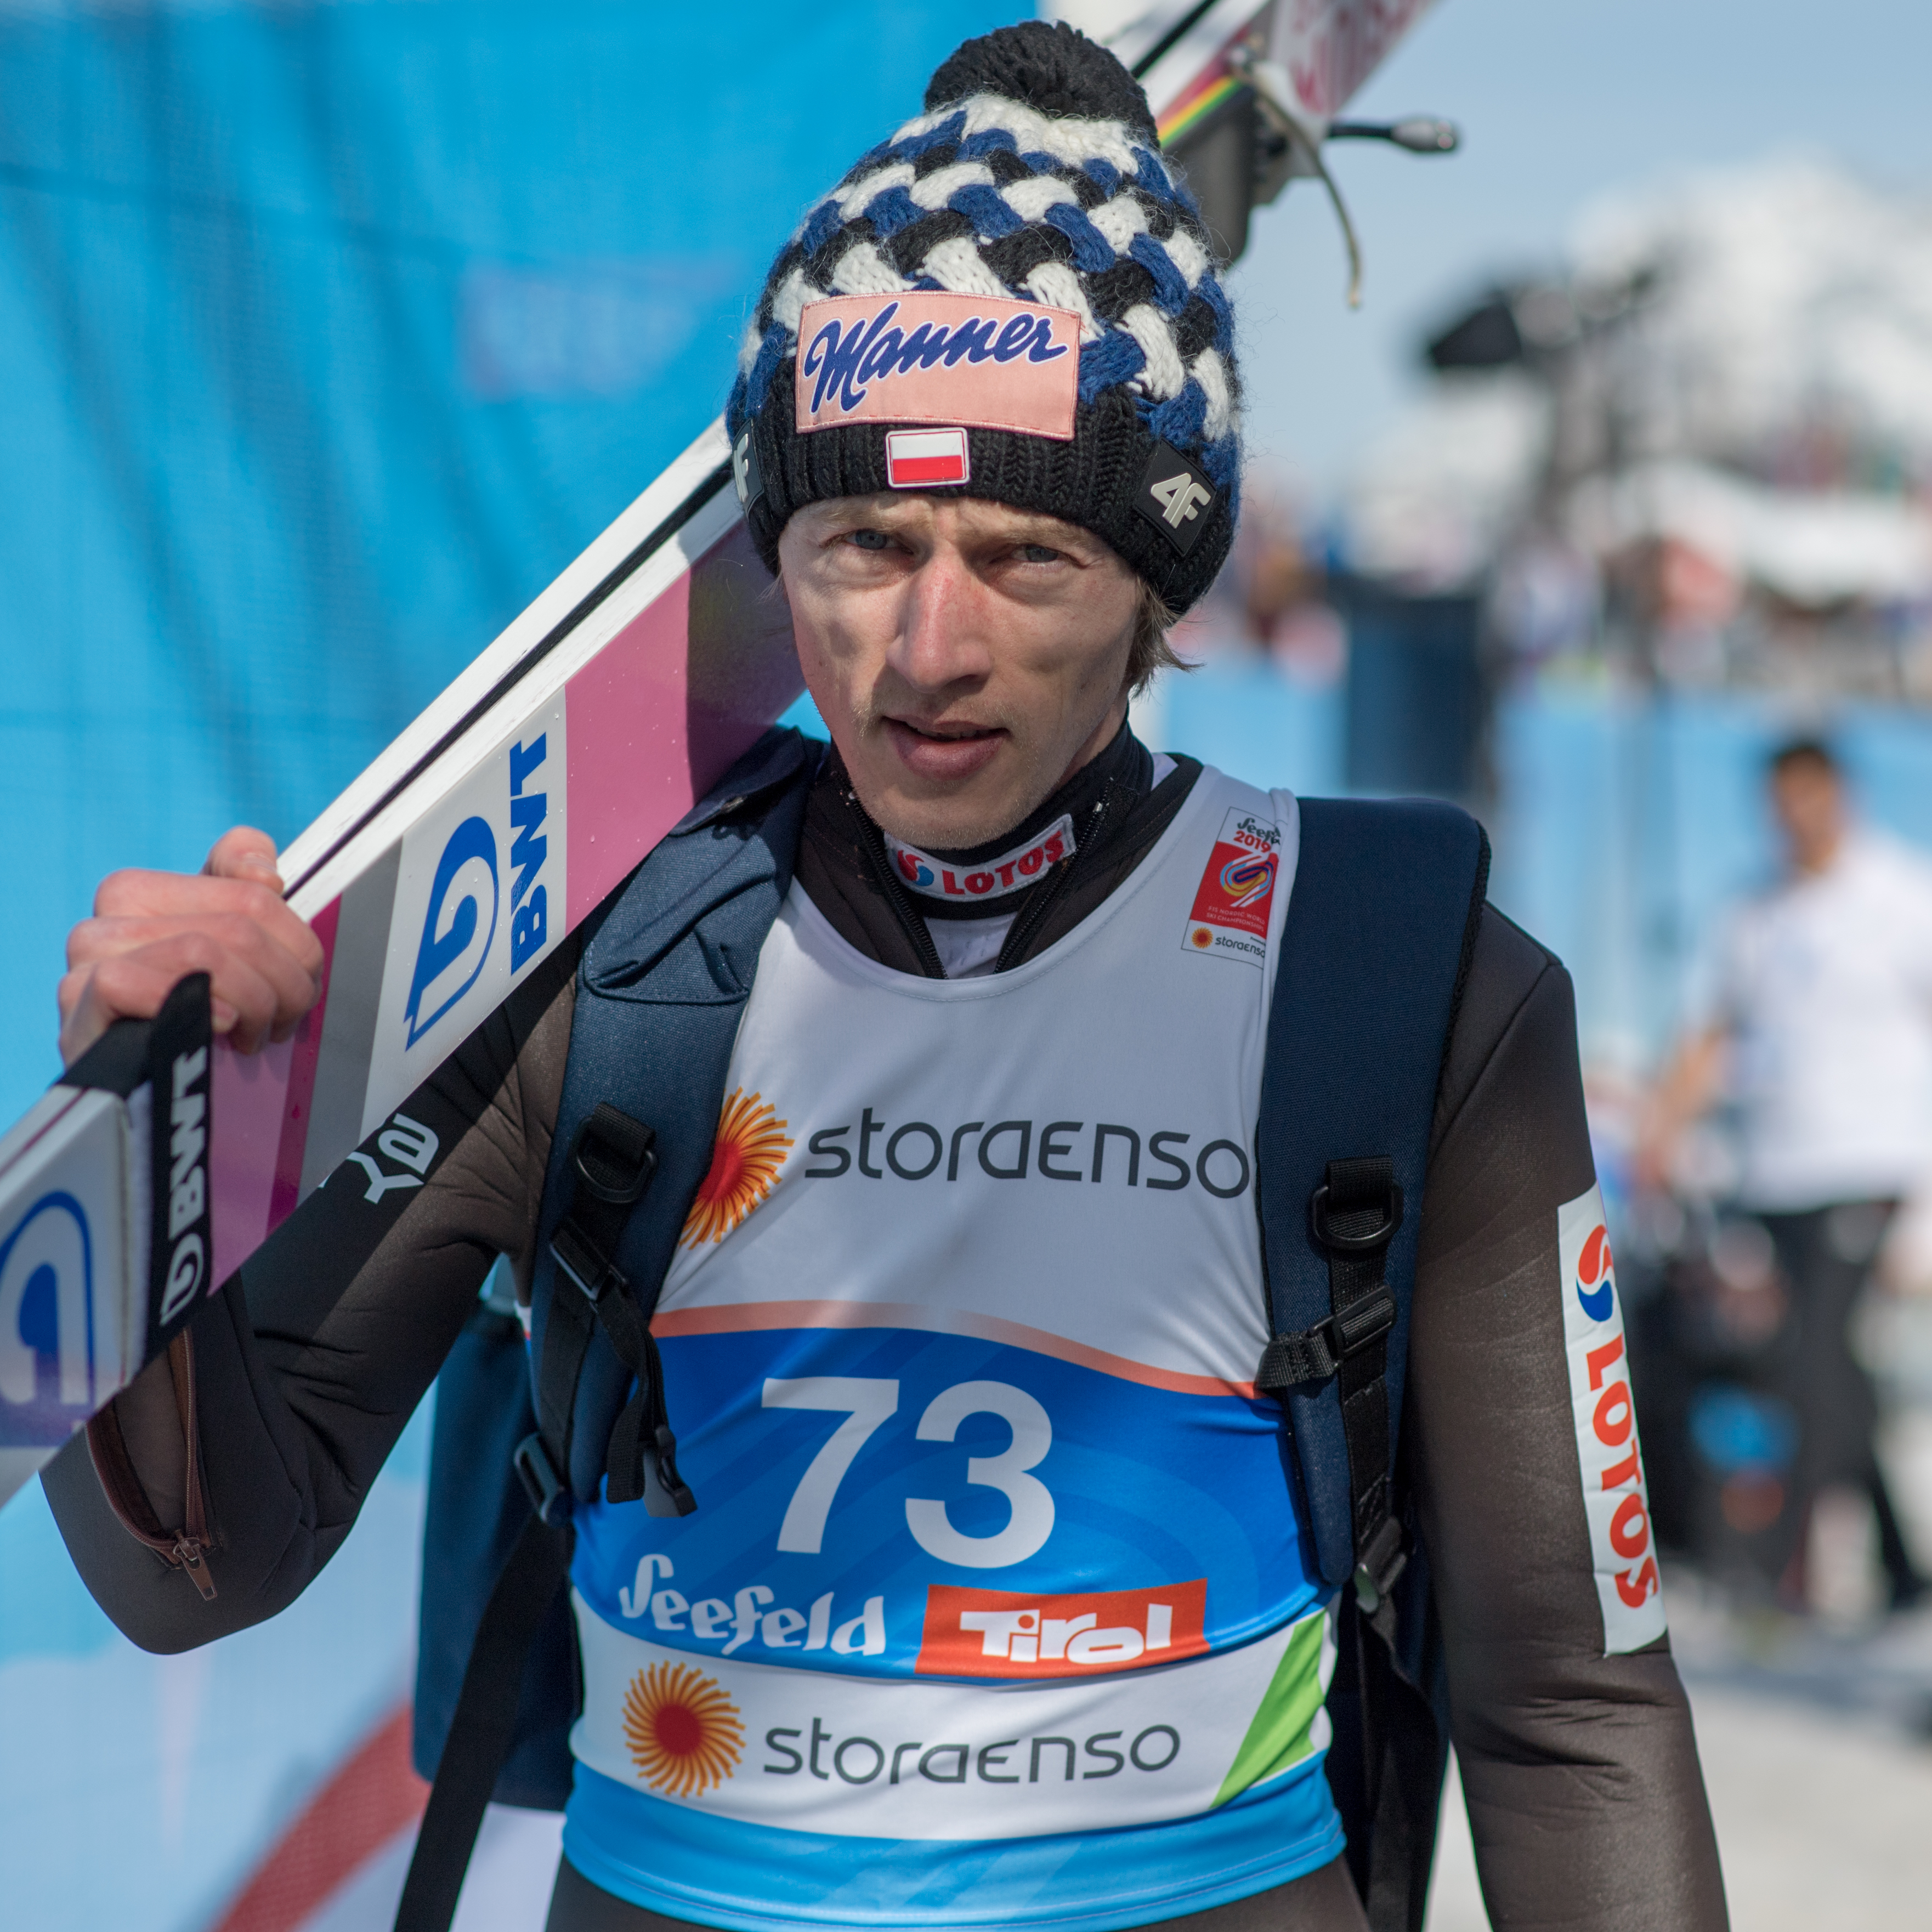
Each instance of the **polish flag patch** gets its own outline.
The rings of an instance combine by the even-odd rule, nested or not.
[[[964,428],[951,427],[939,428],[890,430],[885,436],[888,483],[894,490],[964,484],[970,478],[970,448]]]

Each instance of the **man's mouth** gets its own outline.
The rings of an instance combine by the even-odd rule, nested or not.
[[[890,717],[885,720],[886,734],[907,769],[920,777],[944,782],[957,782],[974,776],[991,759],[1006,735],[1003,728],[965,721],[904,719]]]

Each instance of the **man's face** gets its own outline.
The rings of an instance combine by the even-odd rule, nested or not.
[[[1820,872],[1828,866],[1843,837],[1846,818],[1843,786],[1835,773],[1814,759],[1796,759],[1774,772],[1771,785],[1772,802],[1795,869],[1802,872]]]
[[[1126,676],[1140,592],[1136,574],[1100,538],[1056,518],[976,500],[889,494],[816,502],[794,514],[780,539],[780,563],[805,679],[866,808],[879,824],[908,844],[951,850],[981,844],[1010,830],[1110,740],[1126,707]]]

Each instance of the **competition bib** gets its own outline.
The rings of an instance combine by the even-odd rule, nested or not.
[[[1255,1858],[1286,1880],[1334,1856],[1340,1837],[1323,1776],[1329,1622],[1288,1474],[1282,1412],[1252,1384],[1268,1337],[1252,1160],[1274,947],[1292,877],[1294,804],[1206,772],[1149,859],[1084,925],[1028,965],[989,979],[940,982],[888,971],[848,946],[796,888],[766,942],[733,1059],[717,1144],[654,1316],[681,1467],[701,1507],[682,1520],[608,1504],[581,1512],[574,1581],[586,1681],[567,1851],[596,1882],[671,1915],[750,1926],[779,1897],[831,1922],[991,1923],[1014,1911],[962,1854],[999,1846],[1004,1873],[1054,1865],[1028,1894],[1073,1916],[1106,1888],[1067,1849],[1102,1833],[1131,1867],[1142,1857],[1166,1916]]]

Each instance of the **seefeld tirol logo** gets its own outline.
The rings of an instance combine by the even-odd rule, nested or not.
[[[1628,1364],[1622,1312],[1616,1290],[1613,1259],[1600,1191],[1595,1186],[1558,1210],[1558,1254],[1566,1353],[1584,1510],[1590,1534],[1593,1570],[1603,1614],[1605,1654],[1629,1652],[1664,1634],[1665,1622]]]
[[[364,1097],[364,1134],[373,1130],[429,1070],[423,1054],[440,1056],[470,1032],[508,992],[514,980],[544,956],[564,916],[566,798],[563,694],[559,693],[543,715],[482,764],[404,838],[398,866],[377,1034],[395,1058],[376,1054]]]

